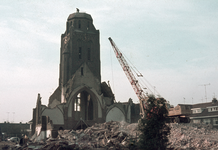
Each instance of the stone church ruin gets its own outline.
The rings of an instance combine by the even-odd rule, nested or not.
[[[137,122],[140,117],[139,114],[139,104],[134,104],[130,98],[128,102],[120,103],[116,103],[114,95],[109,84],[101,81],[100,45],[99,32],[95,27],[91,15],[78,10],[77,12],[70,14],[67,20],[65,33],[61,35],[60,61],[59,68],[59,84],[58,86],[49,99],[48,106],[42,105],[40,93],[38,94],[36,106],[33,110],[32,129],[32,134],[37,140],[37,138],[41,139],[49,137],[55,137],[58,130],[63,129],[79,129],[94,125],[96,123],[101,123],[111,121],[125,121],[129,123]]]

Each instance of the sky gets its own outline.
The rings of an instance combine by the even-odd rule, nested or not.
[[[61,35],[65,32],[67,17],[79,8],[81,12],[86,12],[92,16],[94,25],[100,32],[101,66],[101,77],[102,81],[109,82],[115,95],[116,101],[125,102],[131,97],[135,103],[138,103],[138,99],[118,61],[107,37],[111,37],[120,50],[143,75],[144,79],[148,81],[152,86],[151,90],[165,98],[171,105],[184,104],[193,104],[211,101],[213,97],[218,97],[218,49],[218,8],[218,0],[176,0],[140,0],[136,1],[124,0],[61,0],[63,1],[55,0],[51,1],[45,0],[39,0],[35,1],[27,0],[8,0],[0,2],[0,71],[0,122],[8,121],[11,122],[29,122],[32,118],[32,111],[36,106],[37,95],[40,93],[42,100],[42,104],[47,105],[49,96],[54,92],[58,85],[59,72],[60,44]]]

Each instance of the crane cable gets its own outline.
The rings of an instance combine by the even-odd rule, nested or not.
[[[160,93],[154,88],[154,86],[151,85],[150,82],[148,82],[139,71],[128,58],[124,53],[122,53],[121,49],[120,51],[122,54],[124,58],[125,56],[125,58],[128,62],[130,65],[131,63],[130,67],[136,75],[137,77],[140,81],[141,82],[138,82],[143,89],[148,89],[146,90],[150,91],[151,94],[155,95],[156,92],[160,97]],[[149,87],[149,86],[153,89],[154,89],[154,93]],[[146,83],[147,82],[147,85]]]

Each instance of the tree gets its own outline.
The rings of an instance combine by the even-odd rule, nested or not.
[[[149,99],[147,100],[146,113],[145,111],[146,116],[145,119],[141,119],[139,122],[139,129],[141,133],[139,137],[139,140],[137,144],[139,148],[139,149],[148,150],[165,150],[167,146],[169,143],[168,136],[170,133],[170,128],[167,124],[168,118],[167,119],[168,114],[168,110],[166,104],[166,100],[163,98],[156,98],[152,95],[148,95]]]

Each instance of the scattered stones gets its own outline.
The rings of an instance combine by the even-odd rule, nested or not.
[[[140,135],[135,133],[139,131],[137,131],[137,124],[129,124],[125,122],[120,122],[110,121],[112,122],[107,122],[100,124],[95,124],[91,127],[86,128],[88,129],[82,130],[62,130],[58,131],[58,137],[56,138],[50,138],[46,140],[37,142],[31,142],[29,141],[27,145],[22,146],[16,145],[18,146],[14,146],[14,148],[19,149],[41,149],[45,150],[62,149],[92,149],[105,150],[109,149],[113,150],[124,149],[128,149],[130,139],[136,139],[136,135]]]
[[[217,149],[218,147],[218,138],[217,140],[218,134],[218,130],[212,127],[212,125],[201,124],[197,124],[187,123],[180,124],[174,123],[176,124],[170,124],[171,128],[171,133],[169,136],[169,140],[171,144],[168,146],[175,149]]]
[[[110,121],[112,122],[107,122],[100,124],[96,124],[84,130],[62,130],[58,131],[58,138],[51,138],[37,142],[32,142],[29,140],[26,144],[22,146],[18,144],[16,145],[12,143],[4,143],[0,142],[0,149],[10,149],[23,150],[34,149],[51,150],[58,149],[56,150],[72,149],[77,150],[81,149],[104,150],[127,150],[131,149],[131,141],[138,139],[139,132],[137,129],[138,125],[137,123],[131,124],[124,122],[120,122]],[[170,144],[167,149],[181,150],[188,149],[190,150],[199,149],[207,150],[205,149],[218,149],[218,129],[213,129],[211,125],[186,123],[182,124],[173,123],[168,125],[171,127],[171,133],[169,136],[169,140]],[[1,148],[1,143],[4,144]]]

